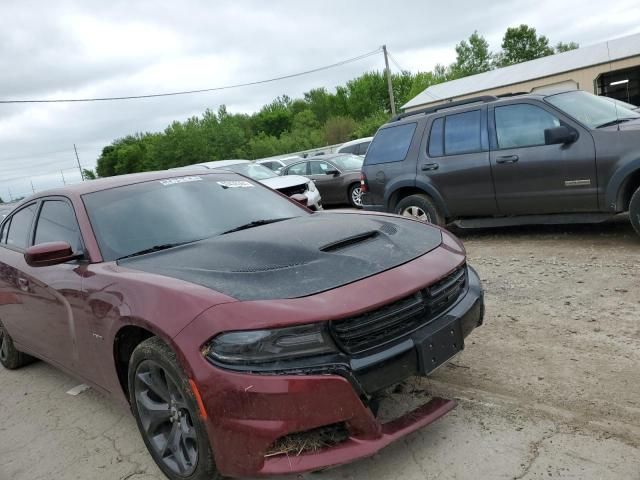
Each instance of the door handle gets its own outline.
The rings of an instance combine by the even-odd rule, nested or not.
[[[439,164],[437,163],[429,163],[421,165],[421,169],[423,171],[429,171],[436,170],[439,168]]]
[[[18,279],[18,285],[20,290],[26,292],[29,290],[29,282],[27,279],[20,277]]]
[[[497,157],[496,162],[496,163],[501,164],[505,164],[514,163],[518,162],[519,159],[518,155],[509,155],[507,156],[503,156]]]

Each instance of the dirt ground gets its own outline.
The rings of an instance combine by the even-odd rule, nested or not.
[[[394,444],[372,458],[306,477],[321,480],[376,479],[539,479],[543,478],[640,480],[640,240],[624,219],[599,226],[536,227],[457,232],[464,241],[472,264],[478,269],[486,290],[487,314],[484,326],[469,336],[464,352],[421,384],[430,392],[458,399],[458,408],[437,423]],[[74,397],[64,393],[78,382],[47,365],[39,362],[15,373],[0,369],[0,480],[97,479],[141,480],[163,478],[146,453],[131,416],[91,390]]]

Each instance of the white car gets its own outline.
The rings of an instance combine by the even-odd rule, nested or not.
[[[303,194],[307,199],[307,207],[313,210],[322,210],[321,196],[313,181],[305,177],[297,175],[278,176],[275,172],[264,166],[248,160],[222,160],[195,164],[184,167],[180,167],[180,169],[190,169],[199,168],[212,169],[223,168],[244,175],[286,195],[289,197],[296,194]]]
[[[297,156],[292,156],[288,157],[275,159],[268,159],[256,160],[256,163],[262,165],[279,174],[282,169],[287,166],[293,163],[303,160],[303,157]]]
[[[336,153],[349,153],[357,155],[364,157],[371,142],[374,137],[366,137],[344,143],[337,149]]]

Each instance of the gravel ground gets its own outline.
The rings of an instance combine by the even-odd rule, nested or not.
[[[543,478],[640,480],[640,281],[640,240],[625,220],[595,226],[537,227],[457,232],[464,241],[472,264],[478,269],[486,290],[487,314],[484,326],[468,337],[466,348],[453,362],[420,383],[428,392],[459,399],[459,407],[441,421],[388,447],[374,457],[308,477],[321,480],[356,479],[532,479]],[[162,479],[146,452],[131,416],[91,390],[74,397],[64,393],[79,382],[41,362],[16,372],[0,371],[0,480],[77,479]]]

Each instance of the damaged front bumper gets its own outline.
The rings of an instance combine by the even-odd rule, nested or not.
[[[216,464],[221,473],[228,476],[246,476],[299,473],[338,465],[369,456],[401,437],[432,423],[455,407],[455,401],[435,398],[396,419],[385,421],[377,416],[376,393],[413,376],[429,374],[464,348],[464,339],[473,329],[482,324],[484,313],[483,293],[478,276],[472,268],[468,267],[466,288],[456,303],[437,318],[391,344],[359,354],[300,359],[297,364],[280,365],[277,371],[267,366],[261,371],[255,367],[245,372],[223,369],[209,365],[213,371],[210,380],[201,381],[201,385],[217,385],[204,396],[207,411],[216,413],[216,420],[207,424],[215,454]],[[313,431],[328,426],[340,426],[346,433],[340,441],[310,450],[301,442],[299,452],[286,451],[280,454],[277,446],[291,434]]]

